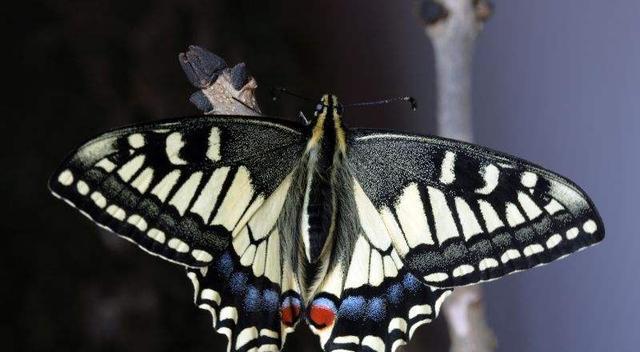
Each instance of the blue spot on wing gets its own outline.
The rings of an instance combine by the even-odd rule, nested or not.
[[[401,301],[403,297],[403,289],[401,285],[399,284],[392,284],[387,290],[387,295],[389,299],[390,302],[395,305],[401,302]]]
[[[217,268],[218,270],[224,277],[229,278],[229,277],[232,273],[234,268],[234,265],[233,260],[231,256],[228,252],[225,252],[219,259],[217,264]]]
[[[340,306],[339,312],[339,316],[344,316],[351,320],[358,320],[362,315],[364,307],[365,309],[366,302],[365,298],[361,296],[350,296],[345,298],[342,302]]]
[[[254,287],[250,286],[247,291],[245,298],[245,309],[249,312],[255,312],[259,310],[261,305],[261,298],[260,291]]]
[[[326,298],[322,297],[324,298],[319,298],[313,301],[312,305],[316,305],[325,307],[330,309],[334,311],[335,313],[335,307],[334,303],[330,300]]]
[[[411,291],[417,291],[424,286],[424,285],[417,280],[412,274],[406,274],[404,278],[403,279],[403,285],[406,290]]]
[[[377,322],[381,321],[385,319],[386,315],[387,306],[385,302],[382,298],[372,298],[369,302],[366,313],[368,318],[372,320]]]
[[[263,293],[263,299],[264,305],[263,309],[268,312],[272,312],[277,310],[278,308],[279,298],[279,294],[276,292],[272,290],[265,290]]]
[[[238,273],[233,274],[230,279],[229,285],[231,290],[234,295],[238,295],[243,294],[246,288],[246,284],[248,279],[246,275],[238,272]]]

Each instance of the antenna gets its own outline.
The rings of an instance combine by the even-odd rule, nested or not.
[[[412,111],[417,111],[417,102],[415,98],[408,96],[392,98],[382,100],[365,102],[353,103],[345,105],[343,107],[359,107],[366,106],[381,105],[395,102],[400,101],[404,101],[409,102]]]
[[[272,101],[277,101],[282,93],[299,99],[305,101],[312,101],[312,99],[293,92],[285,88],[281,87],[272,87],[270,90],[272,97]],[[309,125],[310,121],[306,117],[302,111],[299,111],[298,116],[301,120],[302,119],[305,125]]]
[[[390,98],[381,100],[353,103],[341,106],[346,107],[356,107],[371,106],[387,104],[399,101],[405,101],[409,103],[412,111],[416,111],[418,106],[416,99],[410,96],[403,96],[405,97]],[[305,101],[312,101],[314,100],[299,94],[291,91],[285,88],[281,87],[272,87],[270,90],[272,97],[273,101],[277,101],[282,93]]]
[[[272,87],[270,90],[272,97],[272,101],[276,101],[279,99],[281,94],[285,94],[306,101],[312,101],[314,100],[291,91],[285,88],[281,87]]]

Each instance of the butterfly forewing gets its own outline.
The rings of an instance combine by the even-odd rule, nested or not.
[[[349,158],[352,171],[363,192],[359,198],[372,200],[370,206],[359,205],[360,219],[374,243],[386,233],[408,269],[427,284],[439,287],[453,287],[491,279],[549,262],[596,243],[603,239],[604,229],[600,218],[588,197],[571,181],[527,162],[474,145],[443,139],[386,133],[368,130],[353,130]],[[359,191],[356,186],[356,200]]]
[[[99,224],[136,243],[147,251],[172,261],[195,267],[206,265],[233,240],[232,233],[236,227],[258,210],[260,204],[272,194],[294,168],[302,151],[302,137],[299,131],[284,124],[260,120],[222,116],[189,118],[171,122],[150,124],[116,130],[89,141],[70,156],[53,177],[50,183],[50,189]]]

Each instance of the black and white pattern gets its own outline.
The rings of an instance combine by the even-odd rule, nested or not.
[[[265,120],[253,120],[228,117],[205,117],[127,128],[108,133],[85,144],[65,162],[50,184],[52,192],[70,203],[99,224],[140,245],[143,249],[169,260],[193,267],[205,266],[232,241],[231,232],[238,233],[264,201],[283,182],[303,151],[300,145],[303,137],[299,131],[281,124],[277,125]],[[268,162],[276,158],[278,163]]]
[[[474,145],[439,138],[404,135],[368,130],[354,130],[352,136],[354,141],[350,150],[355,176],[363,185],[364,192],[374,205],[369,214],[377,211],[380,215],[370,215],[370,222],[387,233],[409,270],[433,287],[453,287],[494,279],[507,274],[547,263],[600,241],[604,234],[601,220],[589,198],[576,185],[564,178],[524,161]]]
[[[571,181],[527,162],[474,145],[443,139],[361,129],[347,130],[341,120],[342,107],[335,96],[324,95],[309,127],[272,119],[231,116],[207,116],[129,127],[109,132],[83,145],[64,162],[49,184],[52,192],[98,223],[157,256],[184,265],[195,288],[194,303],[211,314],[214,329],[228,338],[228,351],[279,351],[300,320],[307,322],[326,351],[363,351],[392,352],[407,343],[418,327],[434,319],[451,288],[492,279],[547,263],[599,242],[604,236],[603,224],[588,196]]]

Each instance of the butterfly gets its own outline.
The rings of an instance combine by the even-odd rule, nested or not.
[[[347,129],[342,119],[344,107],[333,94],[324,95],[308,125],[263,117],[210,115],[157,122],[116,129],[91,140],[72,153],[50,180],[50,190],[96,222],[152,254],[185,267],[195,289],[195,304],[211,313],[214,329],[228,338],[228,351],[278,351],[299,322],[306,321],[326,351],[393,351],[407,343],[418,327],[433,320],[453,287],[477,283],[548,263],[603,240],[604,226],[591,200],[580,188],[567,179],[528,162],[475,145],[447,139],[367,129]]]

